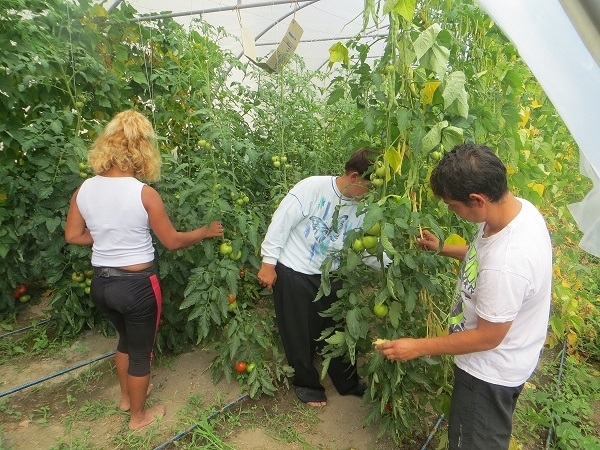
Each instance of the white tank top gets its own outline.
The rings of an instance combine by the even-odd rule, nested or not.
[[[144,183],[132,177],[111,177],[95,176],[83,182],[77,195],[76,202],[94,241],[92,249],[92,266],[119,267],[149,262],[154,260],[154,249],[150,233],[148,214],[142,203],[141,194]]]

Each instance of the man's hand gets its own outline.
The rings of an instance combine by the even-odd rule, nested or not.
[[[266,263],[262,263],[257,275],[258,280],[259,284],[268,289],[268,290],[272,290],[273,286],[276,282],[277,276],[275,269],[275,265]]]
[[[427,230],[422,230],[421,237],[417,238],[417,241],[423,250],[436,251],[438,250],[440,243],[439,239],[433,234]]]
[[[223,235],[224,229],[222,224],[218,221],[214,221],[205,227],[206,229],[206,238],[218,237]]]
[[[419,340],[411,338],[403,338],[385,342],[375,346],[379,353],[385,357],[392,360],[407,361],[418,357],[423,356],[419,349]]]

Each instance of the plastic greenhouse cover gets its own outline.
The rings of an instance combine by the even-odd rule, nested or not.
[[[558,0],[480,0],[480,3],[516,46],[520,54],[542,86],[576,141],[580,149],[580,168],[581,174],[590,178],[594,184],[593,190],[579,203],[568,206],[570,211],[584,235],[580,243],[582,249],[596,256],[600,256],[600,187],[598,172],[600,168],[600,87],[600,68],[582,41]]]
[[[166,2],[159,0],[122,0],[137,9],[138,16],[149,15],[155,16],[163,12],[182,13],[173,19],[186,27],[194,20],[200,17],[198,11],[211,11],[202,15],[202,19],[214,26],[224,28],[231,38],[219,42],[220,47],[229,50],[235,55],[242,56],[241,31],[242,27],[252,32],[256,38],[257,57],[266,57],[278,46],[293,18],[303,29],[302,41],[296,52],[304,61],[308,70],[317,70],[327,63],[329,58],[329,48],[337,41],[343,41],[360,34],[363,23],[364,0],[300,0],[296,1],[272,0],[172,0]],[[366,42],[373,43],[377,36],[387,35],[387,17],[378,28],[372,27],[364,32]],[[380,57],[383,51],[384,42],[374,44],[372,51],[373,58]],[[119,0],[108,0],[106,7],[113,5]],[[243,57],[242,62],[249,61]]]

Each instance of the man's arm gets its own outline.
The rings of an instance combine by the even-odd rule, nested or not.
[[[273,215],[265,237],[261,245],[261,249],[262,263],[257,276],[259,284],[271,291],[277,279],[275,268],[281,252],[287,241],[292,228],[303,219],[300,203],[296,197],[288,193],[284,198]]]
[[[403,338],[390,341],[377,345],[376,349],[384,356],[389,359],[405,361],[427,355],[459,355],[495,349],[502,341],[510,329],[512,322],[494,323],[478,317],[477,328],[458,332],[445,336],[429,338]]]

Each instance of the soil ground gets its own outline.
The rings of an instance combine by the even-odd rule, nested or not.
[[[329,398],[325,408],[311,408],[299,402],[292,391],[281,391],[274,397],[264,396],[258,399],[243,398],[223,413],[218,412],[223,406],[235,401],[243,395],[237,380],[213,382],[207,368],[214,356],[210,351],[198,349],[174,358],[158,358],[153,369],[152,381],[154,388],[148,400],[149,404],[164,403],[167,407],[167,415],[158,423],[136,432],[127,430],[128,414],[118,410],[119,389],[112,356],[17,391],[0,399],[0,450],[65,449],[151,449],[160,446],[181,433],[200,426],[203,419],[209,416],[221,442],[210,444],[210,435],[201,446],[198,441],[192,445],[188,432],[177,441],[177,446],[169,444],[162,448],[227,448],[251,450],[302,449],[335,450],[377,450],[398,449],[389,439],[378,439],[377,425],[363,427],[365,408],[358,397],[338,395],[327,378],[324,382]],[[113,352],[117,341],[92,331],[85,333],[68,348],[53,352],[41,358],[32,359],[14,357],[9,364],[0,365],[0,394]],[[27,323],[32,322],[31,311]]]

